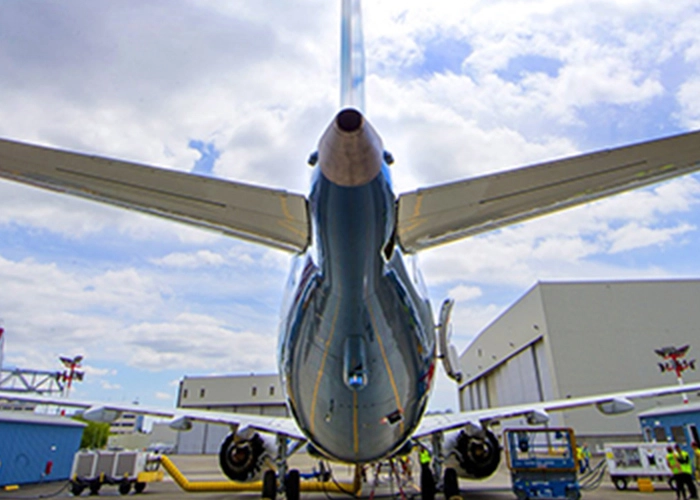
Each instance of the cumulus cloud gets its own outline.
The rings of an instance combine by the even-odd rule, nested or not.
[[[262,5],[214,0],[146,1],[134,6],[85,0],[0,3],[0,136],[190,171],[200,155],[188,145],[200,140],[220,151],[213,175],[305,193],[311,171],[304,163],[338,107],[339,3],[308,0],[293,3],[271,0]],[[368,115],[397,161],[392,170],[397,192],[680,131],[700,124],[698,75],[700,14],[693,0],[672,2],[555,0],[468,2],[458,8],[448,0],[364,2],[368,63]],[[114,370],[110,362],[135,369],[197,371],[273,370],[278,311],[289,256],[168,221],[2,182],[0,190],[0,314],[8,333],[6,363],[54,368],[56,353],[82,352],[95,370]],[[422,261],[426,279],[438,297],[452,293],[460,302],[453,313],[456,343],[461,348],[504,307],[540,279],[660,276],[694,272],[662,258],[697,241],[699,186],[696,178],[688,177],[425,252]],[[172,371],[168,379],[142,396],[158,399],[168,391]],[[121,367],[117,377],[125,393],[135,387]],[[90,374],[116,384],[115,374],[96,371]]]
[[[168,267],[178,267],[195,268],[203,266],[218,266],[225,263],[225,258],[221,255],[215,253],[208,250],[200,250],[193,253],[173,253],[157,259],[153,259],[153,262],[158,265],[162,265]]]

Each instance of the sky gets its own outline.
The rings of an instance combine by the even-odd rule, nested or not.
[[[308,193],[310,170],[305,162],[339,105],[340,1],[314,0],[252,2],[248,0],[145,0],[137,2],[78,0],[3,0],[0,11],[0,137]],[[367,61],[367,116],[396,160],[391,171],[397,193],[478,175],[700,128],[700,7],[696,1],[624,0],[611,1],[571,0],[450,1],[376,0],[363,4]],[[5,327],[5,366],[59,370],[58,356],[84,355],[85,380],[74,387],[73,397],[173,406],[179,380],[186,375],[274,372],[280,302],[291,256],[286,253],[140,214],[0,181],[0,326]],[[700,176],[688,176],[423,252],[419,257],[435,311],[447,295],[456,299],[453,340],[460,353],[477,334],[539,281],[689,278],[700,276]],[[456,387],[441,374],[430,405],[433,410],[457,409]]]

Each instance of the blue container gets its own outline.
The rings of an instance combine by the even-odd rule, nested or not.
[[[0,486],[56,481],[69,479],[74,455],[79,448],[82,435],[85,424],[63,417],[40,415],[23,412],[0,412]]]
[[[678,444],[693,457],[694,453],[691,445],[694,441],[700,444],[700,402],[687,404],[655,408],[644,412],[638,415],[645,441],[661,443],[672,442]]]

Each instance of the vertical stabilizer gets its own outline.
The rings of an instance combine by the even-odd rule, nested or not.
[[[2,368],[3,364],[3,360],[4,340],[4,330],[1,326],[0,329],[0,371]]]
[[[364,90],[365,78],[365,58],[362,26],[361,5],[360,0],[342,0],[341,55],[341,108],[352,107],[365,114],[365,94]]]

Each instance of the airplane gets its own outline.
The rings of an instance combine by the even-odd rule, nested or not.
[[[547,423],[551,411],[594,405],[606,415],[632,410],[632,399],[700,390],[700,384],[629,391],[442,415],[425,415],[438,361],[455,381],[461,378],[454,347],[449,344],[448,333],[453,302],[445,300],[436,321],[414,255],[420,251],[628,190],[697,171],[700,167],[700,131],[533,165],[397,195],[393,192],[389,167],[394,160],[364,112],[365,75],[360,0],[342,0],[341,45],[341,107],[321,136],[316,150],[307,160],[314,170],[308,195],[0,139],[0,178],[127,208],[252,241],[294,254],[283,301],[277,362],[291,418],[266,417],[208,411],[168,409],[0,393],[1,398],[82,408],[86,419],[109,422],[125,411],[170,417],[173,429],[187,430],[194,420],[229,425],[232,431],[221,445],[219,456],[222,471],[232,480],[250,482],[263,478],[263,497],[274,498],[279,489],[291,500],[299,498],[301,487],[298,471],[287,469],[287,458],[305,445],[309,453],[332,460],[360,465],[408,453],[419,440],[432,449],[432,469],[423,469],[420,480],[423,499],[432,499],[440,489],[448,499],[458,493],[458,477],[477,479],[492,476],[501,461],[500,446],[491,426],[519,415],[533,424]],[[266,467],[271,459],[277,470]]]

